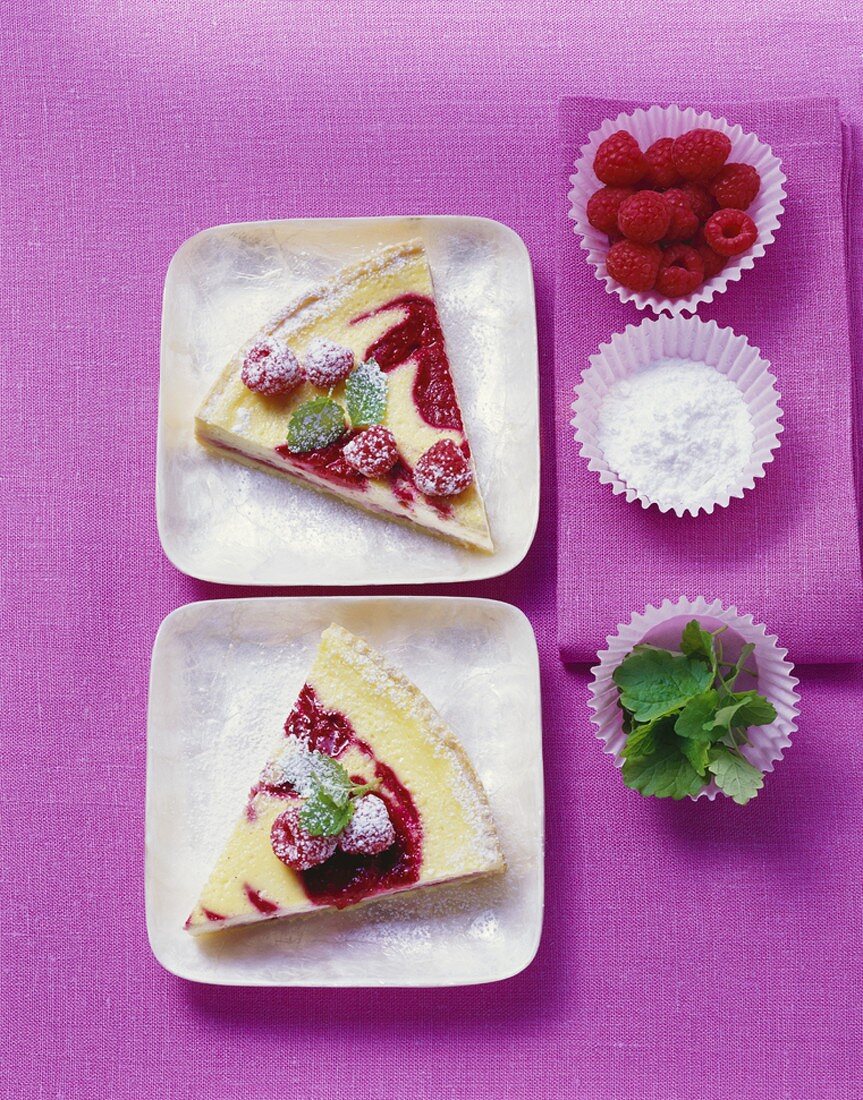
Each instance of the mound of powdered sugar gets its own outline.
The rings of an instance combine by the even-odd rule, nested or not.
[[[615,383],[604,396],[598,417],[598,441],[608,464],[628,486],[660,505],[682,509],[708,499],[712,501],[738,481],[753,452],[754,430],[745,399],[737,385],[708,364],[665,359],[636,374]]]

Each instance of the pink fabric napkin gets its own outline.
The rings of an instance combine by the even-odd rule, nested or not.
[[[697,314],[746,335],[772,364],[782,396],[784,430],[778,455],[754,490],[712,515],[679,519],[613,495],[579,455],[569,423],[574,387],[597,346],[628,325],[650,316],[608,294],[588,264],[568,212],[569,177],[586,136],[606,119],[640,104],[578,97],[562,99],[555,335],[556,409],[558,438],[559,642],[564,661],[591,661],[617,624],[648,603],[682,594],[716,596],[768,624],[796,662],[830,663],[863,659],[863,591],[855,478],[854,379],[850,333],[848,296],[846,204],[860,201],[860,175],[851,171],[848,156],[855,151],[853,130],[843,129],[836,103],[823,97],[755,104],[695,104],[757,133],[781,157],[788,180],[785,212],[774,242],[750,272]]]

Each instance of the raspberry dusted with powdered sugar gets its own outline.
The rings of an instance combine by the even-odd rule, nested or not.
[[[469,487],[473,480],[473,473],[469,463],[463,452],[455,442],[450,439],[443,439],[434,445],[421,456],[414,469],[414,481],[418,489],[427,496],[436,497],[447,497],[457,495]]]
[[[280,396],[291,392],[302,380],[302,370],[296,357],[289,347],[279,339],[271,337],[263,340],[253,346],[246,354],[241,371],[242,382],[252,391],[267,396]]]
[[[296,804],[278,815],[272,824],[270,836],[271,847],[279,860],[294,870],[301,871],[307,870],[328,860],[335,852],[339,839],[334,836],[311,836],[299,821],[300,807]]]
[[[353,369],[355,360],[354,354],[350,349],[325,339],[318,339],[309,346],[304,363],[306,377],[311,384],[322,389],[330,389],[348,377]]]
[[[376,855],[390,848],[396,842],[396,834],[385,802],[373,793],[361,797],[355,801],[352,818],[339,836],[338,844],[345,853],[364,855]]]
[[[370,478],[383,477],[395,464],[398,458],[398,451],[396,441],[392,432],[381,425],[375,425],[361,432],[348,442],[343,449],[344,458],[357,471]]]

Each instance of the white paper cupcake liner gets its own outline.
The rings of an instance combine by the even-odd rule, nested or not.
[[[589,705],[592,723],[606,753],[614,757],[615,767],[622,768],[625,739],[618,690],[612,679],[614,671],[636,644],[646,640],[670,648],[678,648],[684,623],[695,617],[706,629],[714,630],[724,623],[729,629],[721,636],[726,654],[733,660],[743,644],[752,643],[756,648],[747,662],[757,670],[756,682],[739,681],[744,688],[754,687],[774,705],[778,717],[770,725],[750,728],[747,733],[751,743],[740,750],[748,760],[765,774],[772,772],[776,763],[781,760],[797,727],[799,695],[795,690],[799,682],[793,675],[794,667],[787,659],[787,650],[780,647],[776,636],[767,634],[765,625],[755,623],[751,615],[741,615],[734,606],[725,609],[720,601],[699,596],[692,600],[682,596],[675,602],[665,599],[660,607],[648,605],[643,612],[634,614],[627,624],[618,624],[615,634],[607,638],[608,648],[598,653],[598,664],[592,668]],[[720,792],[714,781],[692,798],[715,799]]]
[[[572,186],[568,194],[570,205],[569,217],[575,222],[574,228],[598,279],[604,282],[607,293],[615,294],[624,302],[632,301],[638,308],[673,314],[693,313],[702,302],[710,302],[753,265],[774,239],[784,208],[786,178],[779,160],[770,148],[751,133],[745,133],[739,125],[732,125],[724,118],[716,119],[708,113],[673,105],[666,107],[654,106],[604,121],[598,129],[590,133],[570,179]],[[693,128],[717,129],[727,134],[733,146],[728,161],[751,164],[761,176],[760,192],[747,212],[757,226],[758,238],[753,247],[740,256],[730,258],[722,271],[685,298],[669,299],[655,291],[633,291],[620,285],[608,274],[605,261],[609,248],[608,237],[587,221],[586,206],[591,195],[603,186],[593,171],[594,158],[600,143],[617,130],[626,130],[635,137],[643,151],[661,137],[676,137]]]
[[[705,322],[695,317],[663,316],[656,319],[647,319],[616,334],[590,358],[590,365],[575,388],[574,416],[571,421],[582,456],[588,460],[589,469],[598,472],[601,483],[610,485],[614,494],[624,494],[628,501],[638,500],[645,509],[655,504],[661,512],[674,511],[676,515],[710,513],[717,507],[726,507],[731,499],[741,497],[762,477],[780,444],[779,436],[782,431],[780,399],[769,364],[746,338],[736,334],[729,328],[720,328],[715,321]],[[598,440],[598,420],[601,404],[609,390],[620,379],[631,376],[662,359],[683,359],[711,366],[735,383],[744,397],[754,429],[753,450],[749,461],[736,479],[718,496],[703,496],[688,503],[686,507],[668,505],[643,494],[637,486],[627,484],[609,466]]]

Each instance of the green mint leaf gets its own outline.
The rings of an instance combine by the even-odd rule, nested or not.
[[[309,792],[300,811],[300,822],[312,836],[337,836],[350,821],[354,811],[353,798],[364,792],[370,785],[355,785],[345,768],[337,761],[316,750],[311,753],[311,769],[309,777]]]
[[[629,711],[637,722],[647,722],[654,718],[669,714],[681,708],[694,696],[706,691],[713,679],[713,672],[703,661],[696,658],[646,646],[637,646],[614,671],[613,679],[620,692],[620,702],[624,709]]]
[[[350,796],[353,786],[349,774],[339,762],[315,750],[312,779],[313,783],[322,789],[332,800],[338,806],[343,806]]]
[[[755,690],[733,692],[733,686],[741,672],[753,673],[745,665],[755,646],[746,643],[734,663],[723,663],[722,646],[717,634],[705,630],[696,619],[689,621],[682,632],[680,653],[645,644],[636,646],[615,671],[612,678],[618,688],[625,742],[622,775],[625,785],[645,795],[678,799],[699,793],[713,776],[718,787],[736,802],[746,804],[763,785],[763,775],[739,751],[749,727],[767,725],[777,717],[773,704]]]
[[[702,628],[698,620],[692,619],[684,628],[681,640],[681,652],[685,655],[704,659],[711,667],[715,674],[717,666],[717,659],[714,636]]]
[[[743,646],[735,664],[731,666],[731,670],[727,676],[723,678],[723,684],[729,691],[733,690],[735,684],[749,656],[754,652],[755,646],[753,643],[746,643]]]
[[[341,805],[336,802],[320,783],[316,781],[312,793],[305,801],[300,811],[299,818],[300,823],[311,836],[332,836],[340,834],[350,821],[354,810],[354,802],[348,798]]]
[[[363,428],[383,423],[387,406],[387,380],[374,358],[357,365],[346,381],[345,393],[347,410],[353,428]]]
[[[724,745],[715,745],[711,751],[709,769],[715,778],[718,787],[740,805],[745,805],[763,786],[763,777],[761,772],[750,763],[737,751],[731,749]]]
[[[628,734],[623,754],[627,760],[649,755],[657,750],[657,743],[656,726],[660,719],[645,724],[633,726]]]
[[[719,701],[717,692],[712,688],[688,701],[676,720],[674,728],[676,733],[682,738],[711,741],[711,737],[707,725],[714,719]]]
[[[711,730],[729,731],[733,726],[745,728],[765,725],[774,721],[777,715],[774,706],[766,699],[754,690],[731,695],[732,702],[716,710],[715,717],[706,727]]]
[[[622,770],[624,784],[646,796],[667,797],[677,800],[698,792],[704,787],[705,781],[681,751],[677,739],[672,736],[648,755],[625,760]]]
[[[679,739],[680,750],[701,778],[706,777],[709,765],[712,746],[710,739],[700,740],[687,737]]]
[[[329,397],[321,396],[308,400],[296,408],[289,422],[287,439],[289,450],[294,453],[304,453],[324,448],[338,441],[346,430],[344,411],[340,405]]]
[[[739,709],[732,725],[748,727],[768,725],[777,719],[777,711],[772,703],[756,691],[748,691],[737,694],[737,700],[745,699],[744,706]]]
[[[708,727],[715,715],[719,700],[718,694],[713,688],[689,701],[676,719],[674,729],[678,736],[681,751],[698,774],[703,777],[707,772],[712,742],[715,736]]]

